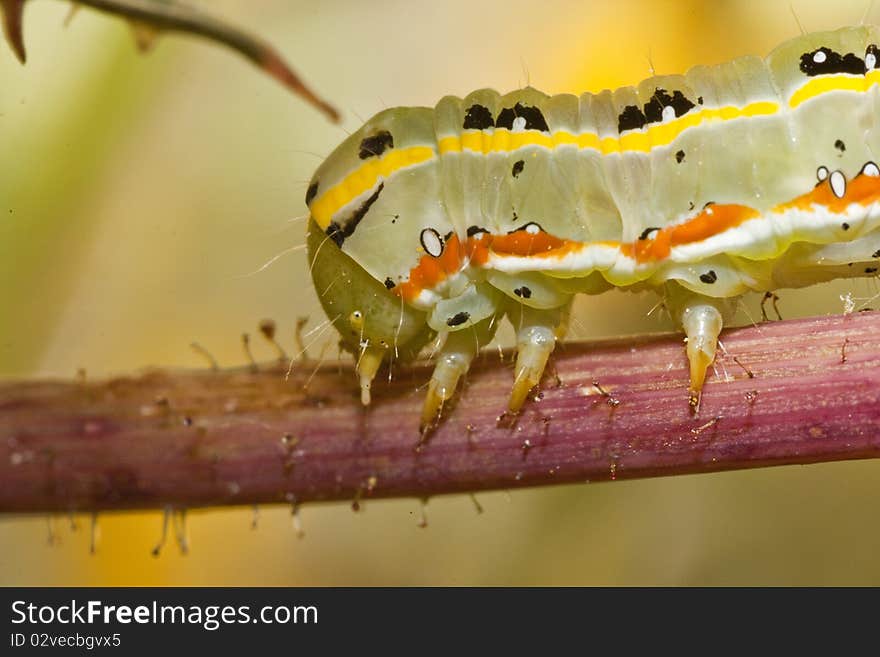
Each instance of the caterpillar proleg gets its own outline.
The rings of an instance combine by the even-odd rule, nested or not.
[[[829,279],[873,275],[880,264],[880,112],[880,28],[863,26],[801,36],[779,46],[767,58],[743,57],[721,65],[694,67],[684,75],[653,76],[636,86],[598,93],[548,95],[529,87],[503,95],[485,88],[462,98],[446,96],[434,108],[406,107],[381,111],[343,142],[316,171],[306,194],[312,274],[326,312],[342,336],[342,344],[356,355],[363,402],[369,403],[371,382],[383,360],[412,358],[438,333],[443,339],[425,400],[421,428],[431,427],[443,403],[451,397],[477,351],[491,339],[503,315],[515,325],[518,353],[508,410],[517,413],[540,378],[557,341],[563,335],[572,298],[577,293],[596,294],[609,289],[656,290],[687,337],[691,409],[696,411],[722,328],[742,293],[804,286]]]

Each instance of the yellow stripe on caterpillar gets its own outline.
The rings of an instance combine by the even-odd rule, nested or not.
[[[310,209],[311,215],[322,229],[327,229],[334,214],[353,200],[374,188],[382,179],[386,179],[399,170],[420,164],[432,159],[437,155],[434,149],[428,146],[417,146],[404,149],[392,149],[379,158],[370,160],[362,164],[340,182],[312,202]]]

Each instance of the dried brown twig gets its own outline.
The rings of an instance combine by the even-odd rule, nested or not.
[[[559,346],[554,364],[558,378],[546,377],[543,389],[518,418],[499,418],[511,380],[509,360],[501,365],[496,354],[484,354],[469,376],[467,388],[423,449],[416,451],[418,416],[428,370],[422,365],[395,372],[393,382],[375,386],[372,407],[362,409],[350,365],[324,365],[312,377],[312,365],[296,367],[285,381],[286,366],[191,372],[152,371],[139,376],[92,382],[11,381],[0,384],[0,511],[54,511],[197,506],[432,495],[475,490],[701,472],[769,465],[880,457],[880,312],[867,313],[768,323],[724,333],[725,354],[719,356],[698,417],[688,414],[686,364],[679,336]]]
[[[226,23],[177,2],[152,0],[75,0],[74,6],[81,5],[120,16],[127,20],[136,28],[136,42],[143,51],[150,47],[157,33],[173,31],[200,36],[229,47],[252,62],[259,68],[323,113],[332,121],[338,122],[341,116],[334,107],[316,94],[300,79],[271,46],[255,36]],[[22,28],[25,0],[0,0],[6,38],[19,60],[24,64],[26,57]]]

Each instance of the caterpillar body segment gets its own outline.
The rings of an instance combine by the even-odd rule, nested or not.
[[[656,76],[632,87],[592,94],[550,96],[529,87],[505,95],[482,89],[463,98],[445,97],[433,108],[397,108],[380,112],[340,145],[316,171],[305,198],[311,214],[309,241],[316,289],[345,346],[356,355],[364,402],[369,402],[369,384],[383,360],[411,358],[434,336],[442,340],[426,399],[421,425],[430,426],[461,380],[478,348],[488,342],[504,316],[516,327],[518,355],[508,410],[518,411],[543,372],[576,293],[598,294],[612,287],[658,291],[687,339],[690,407],[697,411],[707,371],[714,358],[718,336],[737,298],[746,292],[803,286],[834,278],[874,275],[880,265],[880,68],[880,28],[865,26],[801,36],[780,46],[766,58],[745,57],[718,66],[693,68],[684,75]]]

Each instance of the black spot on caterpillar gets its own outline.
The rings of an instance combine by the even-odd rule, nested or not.
[[[372,157],[379,157],[386,149],[390,149],[394,147],[393,136],[387,131],[381,131],[373,135],[365,138],[361,141],[359,153],[359,158],[363,160]]]
[[[531,234],[536,234],[545,230],[536,222],[528,222],[523,225],[508,232],[508,234],[512,234],[517,232],[524,231]],[[514,219],[516,219],[516,213],[514,213]]]
[[[318,191],[319,185],[318,181],[314,181],[308,188],[305,197],[305,201],[306,205],[309,205],[316,195]]]
[[[708,284],[714,284],[717,280],[717,275],[714,270],[710,270],[705,273],[700,275],[699,277],[702,282]]]
[[[663,119],[663,110],[667,107],[672,107],[675,117],[680,117],[696,106],[688,99],[679,90],[675,90],[671,96],[665,89],[656,88],[651,100],[644,107],[644,114],[648,123],[660,123]]]
[[[530,298],[532,294],[531,289],[525,286],[520,287],[513,290],[513,291],[516,296],[527,299]]]
[[[630,105],[625,107],[623,111],[618,118],[618,132],[621,133],[627,130],[638,129],[644,127],[647,122],[645,115],[637,106]]]
[[[377,199],[384,188],[384,183],[380,183],[375,192],[358,207],[343,227],[337,222],[331,222],[326,229],[327,236],[331,239],[341,248],[346,238],[350,237],[354,232],[358,224],[364,217],[370,208]]]
[[[676,162],[680,164],[685,158],[685,154],[683,150],[680,150],[675,153],[675,156]]]
[[[842,55],[826,47],[822,47],[816,50],[801,54],[799,69],[809,77],[821,75],[844,73],[862,75],[866,72],[865,61],[853,53]]]
[[[392,289],[396,286],[394,282],[390,277],[386,277],[384,284],[387,289]]]
[[[443,254],[444,246],[444,241],[439,234],[434,228],[424,228],[420,234],[420,240],[423,250],[429,255],[433,257],[438,257]]]
[[[869,267],[864,270],[866,274],[876,273],[878,270],[878,268],[876,267]]]
[[[675,90],[671,95],[663,88],[656,88],[650,100],[644,106],[644,110],[634,105],[626,106],[618,118],[618,132],[621,133],[627,130],[640,129],[650,123],[659,123],[663,121],[663,112],[666,107],[671,107],[675,117],[680,117],[695,107],[695,104],[685,97],[681,91]],[[702,105],[702,96],[699,101]]]
[[[524,160],[519,160],[515,162],[512,168],[512,175],[515,179],[524,169]]]
[[[459,325],[465,323],[470,318],[470,314],[466,311],[462,311],[447,319],[447,325],[451,327]]]
[[[880,50],[876,44],[871,44],[866,48],[865,61],[865,66],[866,72],[875,69],[877,65],[878,56],[880,56]]]
[[[478,104],[470,106],[466,111],[462,129],[472,129],[483,130],[494,126],[495,123],[491,113],[487,108]]]
[[[845,152],[846,148],[845,144],[841,139],[837,139],[834,143],[834,147],[841,153]]]
[[[539,108],[516,103],[513,108],[505,108],[499,114],[496,121],[496,127],[513,130],[514,119],[522,117],[525,121],[524,128],[528,130],[540,130],[545,132],[549,132],[549,128],[543,115]]]

